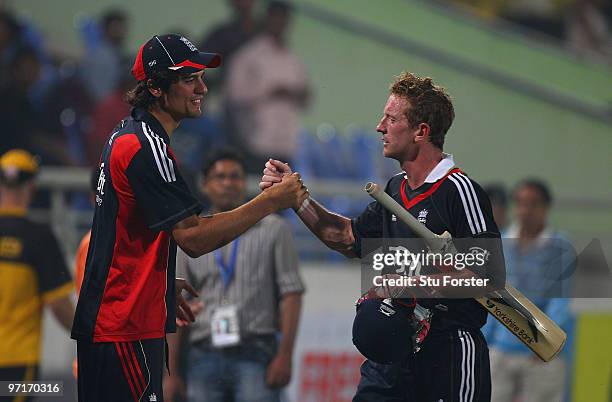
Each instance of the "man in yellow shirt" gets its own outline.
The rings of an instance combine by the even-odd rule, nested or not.
[[[43,306],[48,306],[60,324],[69,331],[75,311],[71,298],[73,287],[71,278],[57,240],[49,226],[33,222],[26,217],[29,204],[35,191],[34,179],[38,171],[38,164],[35,158],[25,150],[11,150],[0,157],[0,381],[32,381],[37,379],[39,369]],[[0,397],[0,402],[11,401],[25,401],[24,397]]]

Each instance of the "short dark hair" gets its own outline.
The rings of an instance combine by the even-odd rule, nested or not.
[[[508,198],[507,193],[505,187],[501,184],[494,183],[483,186],[483,189],[489,198],[489,199],[493,205],[499,205],[505,208],[508,204]]]
[[[543,180],[536,178],[528,178],[520,181],[515,187],[513,192],[514,196],[518,190],[524,187],[529,187],[535,189],[540,195],[544,203],[547,207],[551,205],[553,201],[552,195],[550,190],[547,184]]]
[[[423,123],[427,123],[431,127],[430,138],[431,144],[442,150],[446,134],[452,124],[455,116],[454,112],[454,108],[450,97],[443,87],[435,85],[430,77],[419,77],[409,72],[404,72],[397,77],[390,87],[390,93],[404,98],[410,102],[410,107],[405,113],[409,123],[413,126]]]
[[[0,9],[0,23],[5,25],[9,32],[10,39],[14,39],[18,37],[21,33],[22,29],[20,24],[17,18],[12,13],[5,9]]]
[[[139,81],[136,85],[125,94],[125,101],[133,107],[138,107],[147,109],[157,102],[159,100],[149,92],[149,88],[158,88],[165,92],[167,92],[172,84],[178,82],[181,75],[177,72],[169,70],[167,71],[155,71],[151,73],[151,78]]]
[[[206,177],[215,164],[219,161],[224,160],[231,160],[237,162],[242,167],[243,171],[246,171],[246,167],[244,157],[239,151],[234,148],[228,147],[223,147],[215,149],[209,153],[202,167],[201,172],[204,178]]]
[[[102,29],[106,31],[111,24],[115,22],[126,22],[128,19],[128,14],[121,9],[117,8],[113,8],[106,11],[102,16],[100,22]]]

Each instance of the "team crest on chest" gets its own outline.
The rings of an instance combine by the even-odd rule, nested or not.
[[[429,211],[426,209],[424,209],[420,211],[418,215],[417,220],[423,224],[427,223],[426,222],[427,216]]]

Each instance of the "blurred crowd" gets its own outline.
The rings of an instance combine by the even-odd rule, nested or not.
[[[568,49],[582,56],[592,57],[606,63],[612,63],[612,2],[604,0],[450,0],[450,2],[463,6],[475,14],[488,19],[501,19],[531,31],[539,33],[563,42]]]
[[[4,130],[0,153],[15,148],[27,149],[40,157],[44,165],[75,166],[92,166],[97,163],[101,148],[117,121],[128,114],[129,108],[123,99],[125,93],[134,83],[129,71],[137,49],[127,49],[126,40],[130,33],[131,16],[120,8],[110,9],[97,16],[79,18],[75,34],[80,37],[83,48],[79,60],[63,57],[49,51],[44,35],[32,22],[5,8],[0,10],[0,87],[1,123]],[[202,118],[186,122],[179,128],[180,135],[173,137],[173,146],[191,184],[202,164],[202,155],[212,146],[233,145],[245,152],[247,173],[259,173],[262,165],[269,156],[303,164],[314,157],[305,153],[299,144],[313,139],[299,139],[316,133],[300,132],[299,115],[308,107],[313,95],[305,65],[288,44],[293,11],[291,4],[277,1],[260,4],[255,0],[229,0],[227,4],[232,10],[230,18],[205,31],[197,45],[201,50],[221,53],[224,58],[223,68],[207,73],[207,83],[215,100]],[[569,48],[612,62],[612,3],[599,0],[555,0],[519,1],[497,0],[453,0],[483,16],[498,17],[566,41]],[[351,148],[351,129],[345,135],[337,135],[343,148]],[[324,126],[324,141],[334,140]]]
[[[126,48],[126,39],[130,33],[131,17],[120,8],[107,10],[96,18],[84,17],[78,21],[77,33],[84,47],[79,60],[66,59],[49,51],[44,37],[36,26],[8,9],[0,9],[0,90],[3,113],[0,119],[5,132],[0,153],[16,148],[26,149],[39,156],[45,166],[92,166],[97,163],[102,146],[117,122],[129,114],[129,107],[123,100],[125,92],[135,83],[130,73],[136,50]],[[183,124],[173,146],[188,177],[199,170],[206,150],[215,145],[240,145],[247,159],[247,172],[259,172],[270,152],[286,160],[291,160],[296,147],[298,129],[297,114],[309,104],[310,92],[305,66],[289,47],[287,39],[293,10],[289,3],[272,1],[261,7],[253,0],[232,0],[227,3],[232,9],[232,17],[203,34],[198,46],[201,50],[222,53],[225,67],[216,75],[212,72],[206,81],[219,100],[216,111],[206,113],[205,117]]]

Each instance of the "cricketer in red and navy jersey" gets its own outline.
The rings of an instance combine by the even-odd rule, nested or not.
[[[96,199],[96,207],[84,277],[72,331],[72,339],[99,342],[130,341],[165,337],[165,332],[175,332],[175,264],[176,246],[168,230],[185,218],[201,211],[200,203],[194,198],[180,174],[175,158],[169,146],[169,137],[159,122],[147,110],[135,108],[129,118],[122,121],[110,138],[102,153]]]

